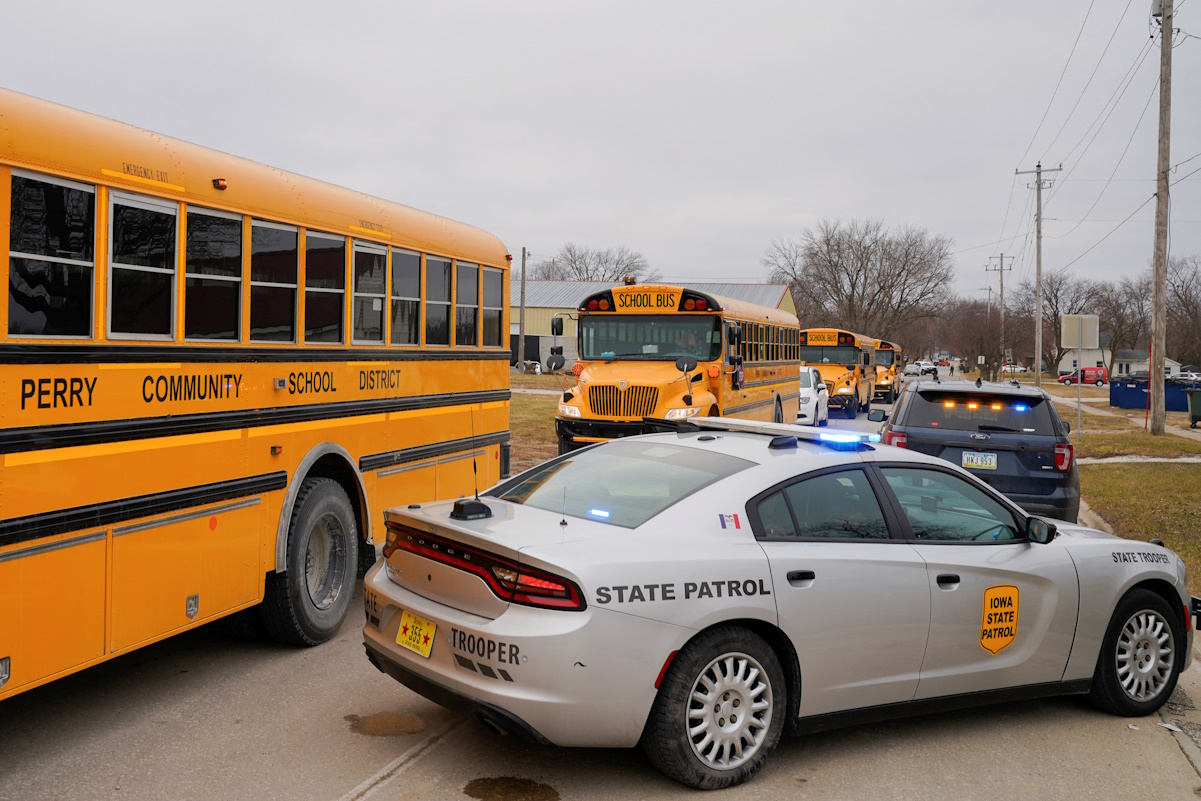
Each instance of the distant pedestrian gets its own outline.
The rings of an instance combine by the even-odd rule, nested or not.
[[[953,376],[955,372],[955,368],[953,363],[952,362],[949,366],[949,376]]]

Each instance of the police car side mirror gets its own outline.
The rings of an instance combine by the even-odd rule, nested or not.
[[[878,423],[886,421],[889,418],[884,410],[874,409],[869,411],[868,418],[869,421]]]
[[[1042,544],[1047,544],[1055,538],[1056,534],[1056,527],[1039,518],[1032,517],[1027,520],[1026,531],[1027,539],[1031,542]]]
[[[563,319],[560,317],[554,317],[551,322],[551,330],[553,336],[563,336]]]

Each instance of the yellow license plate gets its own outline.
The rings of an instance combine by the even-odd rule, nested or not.
[[[407,611],[402,611],[401,621],[396,640],[399,645],[415,652],[426,658],[430,656],[437,625]]]

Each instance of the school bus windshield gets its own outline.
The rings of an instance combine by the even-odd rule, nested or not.
[[[717,315],[611,315],[581,316],[579,321],[580,357],[585,360],[630,359],[657,361],[671,361],[681,356],[690,356],[700,361],[713,361],[722,357],[721,319]]]
[[[876,353],[875,364],[878,366],[882,366],[889,367],[895,362],[895,352],[890,350],[877,350]]]
[[[851,346],[834,346],[830,347],[803,345],[800,349],[800,358],[802,362],[812,364],[839,364],[850,365],[857,364],[859,360],[857,353],[857,349]]]

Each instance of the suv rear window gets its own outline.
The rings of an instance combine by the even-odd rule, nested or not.
[[[487,493],[514,503],[632,529],[704,487],[752,466],[752,462],[728,455],[651,440],[617,440],[548,462]]]
[[[908,407],[908,413],[902,425],[955,430],[1009,432],[1053,436],[1057,434],[1049,404],[1043,398],[1008,395],[973,394],[924,391],[918,393]]]

